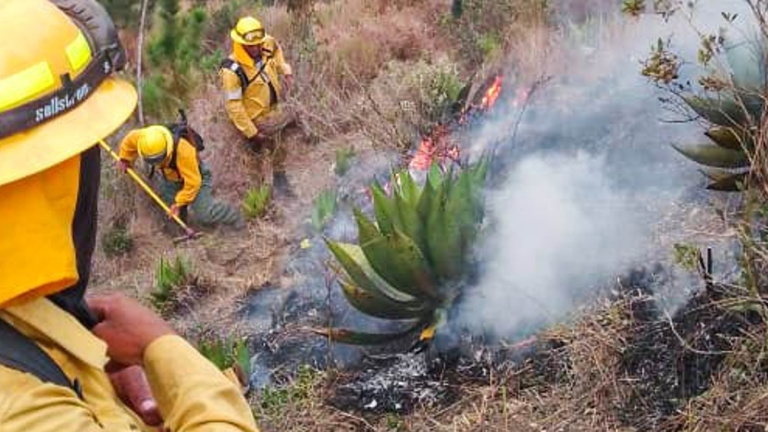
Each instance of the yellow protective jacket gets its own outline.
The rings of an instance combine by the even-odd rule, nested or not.
[[[238,67],[242,68],[250,84],[243,90],[239,77],[232,69],[222,68],[219,73],[226,100],[226,110],[230,119],[246,138],[253,138],[259,132],[255,122],[263,119],[275,109],[276,105],[271,103],[269,81],[274,87],[278,102],[282,97],[282,87],[278,75],[292,75],[292,68],[285,60],[282,49],[274,38],[267,35],[262,46],[261,64],[250,57],[241,44],[233,43],[233,50],[229,58],[235,62]],[[263,74],[256,76],[263,65]]]
[[[108,360],[105,343],[93,335],[72,316],[44,297],[32,301],[0,310],[0,316],[20,331],[37,342],[56,362],[70,379],[76,378],[82,386],[83,400],[79,399],[72,389],[42,382],[32,375],[0,366],[0,430],[11,432],[130,432],[155,430],[148,427],[120,401],[103,369]],[[247,432],[258,431],[250,409],[238,388],[182,338],[175,336],[164,336],[151,343],[144,353],[144,369],[164,420],[165,431],[204,432]]]
[[[173,156],[170,152],[159,166],[161,173],[166,181],[175,182],[183,182],[183,187],[175,197],[175,203],[179,206],[183,206],[191,204],[196,198],[202,183],[202,177],[199,165],[199,158],[197,150],[194,145],[190,143],[184,138],[181,138],[176,148],[178,154],[176,158],[176,171],[169,166]],[[119,152],[119,158],[132,164],[138,156],[138,145],[139,133],[136,129],[125,136],[120,145]]]

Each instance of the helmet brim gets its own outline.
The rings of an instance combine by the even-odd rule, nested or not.
[[[75,109],[32,129],[4,138],[0,140],[0,185],[4,185],[45,170],[74,156],[97,144],[99,140],[113,133],[130,117],[136,106],[138,97],[135,89],[130,83],[114,78],[109,78],[103,82],[91,96]]]
[[[238,34],[234,28],[230,33],[230,36],[233,41],[242,45],[251,46],[261,45],[264,41],[266,37],[266,36],[260,39],[253,41],[249,42],[247,41]]]

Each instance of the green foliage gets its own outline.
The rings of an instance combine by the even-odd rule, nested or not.
[[[483,52],[484,58],[488,58],[492,57],[502,50],[500,38],[496,34],[490,33],[486,33],[488,34],[481,35],[478,41],[478,47]]]
[[[764,116],[764,100],[762,95],[764,91],[765,67],[762,59],[755,57],[749,44],[742,44],[733,47],[723,48],[728,65],[731,70],[733,84],[715,74],[706,76],[700,80],[700,84],[708,91],[702,95],[684,94],[682,99],[692,113],[698,116],[710,125],[705,134],[707,142],[688,145],[677,145],[673,147],[686,157],[705,167],[703,171],[710,181],[708,189],[720,191],[740,191],[745,188],[751,175],[753,154],[755,150],[757,140],[755,135],[759,131],[752,126]],[[705,38],[708,42],[706,50],[713,55],[721,49],[710,45],[717,44],[722,47],[724,42]],[[707,56],[701,60],[707,64],[711,59]],[[763,52],[764,46],[759,43],[759,50],[754,52]]]
[[[99,3],[103,5],[115,23],[120,28],[137,28],[140,16],[141,1],[133,0],[99,0]],[[150,0],[150,8],[155,1]]]
[[[319,232],[328,223],[337,210],[337,193],[333,190],[323,190],[313,202],[312,217],[312,226]]]
[[[212,12],[210,22],[206,31],[207,38],[213,40],[219,40],[228,35],[230,31],[236,24],[238,19],[242,17],[246,12],[246,6],[248,13],[259,16],[263,6],[262,1],[246,0],[230,0],[225,2],[218,8]]]
[[[334,169],[335,174],[340,177],[344,176],[348,171],[351,166],[352,159],[355,157],[355,153],[354,148],[350,147],[351,148],[340,148],[336,150],[335,162]]]
[[[153,31],[146,49],[149,66],[149,70],[143,85],[143,93],[146,110],[150,116],[161,117],[170,115],[185,102],[202,77],[204,71],[200,66],[201,59],[206,54],[203,46],[205,26],[207,18],[206,10],[201,6],[194,7],[186,11],[182,11],[178,0],[158,0],[158,8],[153,25]]]
[[[157,310],[164,313],[172,308],[177,301],[177,293],[179,289],[185,286],[191,281],[192,277],[191,266],[188,260],[178,255],[176,255],[173,259],[169,260],[161,257],[155,272],[155,289],[150,294],[150,301]]]
[[[396,414],[392,413],[387,413],[385,418],[387,431],[391,431],[398,432],[407,430],[402,418]]]
[[[134,244],[133,240],[128,231],[124,226],[114,225],[102,235],[101,240],[102,249],[107,257],[111,258],[124,255],[133,250]]]
[[[391,196],[378,184],[371,185],[376,225],[358,210],[354,211],[358,229],[358,244],[347,244],[326,240],[327,245],[344,271],[340,283],[343,293],[350,304],[364,314],[383,319],[410,320],[411,326],[400,332],[388,334],[363,333],[345,329],[314,329],[316,333],[344,343],[357,344],[379,344],[409,336],[415,331],[426,328],[422,334],[422,339],[430,339],[460,291],[468,268],[470,255],[484,216],[483,190],[489,160],[486,156],[479,162],[460,171],[443,172],[434,164],[425,184],[420,187],[406,170],[392,175]]]
[[[303,403],[307,401],[313,396],[315,389],[319,386],[323,376],[320,372],[307,365],[302,365],[299,370],[295,380],[285,387],[267,387],[262,391],[260,408],[264,410],[267,416],[280,416],[289,404]]]
[[[454,19],[460,19],[463,13],[463,0],[453,0],[452,3],[451,9],[451,13]]]
[[[421,61],[411,67],[406,78],[407,84],[416,91],[416,109],[423,114],[429,123],[428,128],[437,123],[443,122],[450,118],[454,107],[464,86],[455,64],[444,59],[432,64]]]
[[[525,9],[526,13],[534,13],[538,12],[544,15],[547,7],[545,0],[532,0],[524,2],[513,2],[505,0],[464,0],[453,2],[450,15],[439,22],[448,37],[455,41],[463,56],[467,58],[470,62],[481,63],[488,52],[483,48],[489,48],[488,40],[480,41],[492,35],[501,44],[515,22],[519,20],[522,13],[521,9]]]
[[[251,351],[247,339],[243,338],[237,339],[230,337],[223,338],[216,338],[200,341],[198,344],[198,351],[205,357],[221,370],[231,368],[235,368],[242,377],[246,379],[250,376],[251,372],[250,359],[251,361]]]
[[[673,255],[675,263],[676,263],[685,269],[691,271],[696,271],[699,267],[699,262],[700,252],[699,248],[694,245],[681,243],[676,243],[674,246]]]
[[[242,206],[244,215],[249,219],[255,219],[263,216],[267,211],[271,202],[272,192],[272,187],[266,184],[263,184],[259,186],[250,188],[246,193]]]
[[[636,17],[644,13],[646,9],[645,0],[623,0],[621,9],[623,13],[631,16]]]
[[[651,55],[645,60],[641,74],[658,83],[669,84],[679,77],[680,60],[678,56],[668,50],[669,42],[659,38],[656,44],[652,48]]]

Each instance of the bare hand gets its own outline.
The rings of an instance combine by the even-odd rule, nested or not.
[[[178,217],[179,217],[180,211],[182,206],[181,206],[177,204],[173,204],[170,208],[170,212],[169,217],[173,218]]]
[[[89,308],[99,317],[100,321],[92,330],[95,335],[107,343],[108,355],[113,361],[123,365],[142,365],[145,349],[154,341],[160,337],[166,335],[175,334],[174,330],[161,318],[153,312],[132,299],[120,294],[111,294],[103,296],[95,296],[87,299]]]
[[[126,173],[128,168],[130,167],[130,165],[127,161],[123,160],[119,160],[116,164],[118,171],[120,171],[122,173]]]
[[[293,86],[293,75],[291,74],[289,75],[284,75],[284,85],[285,89],[284,93],[286,97],[292,92]]]
[[[108,374],[111,382],[117,394],[124,403],[138,415],[147,426],[158,426],[162,424],[162,418],[143,369],[138,366],[129,366]]]

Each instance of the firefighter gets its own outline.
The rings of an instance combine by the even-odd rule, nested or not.
[[[154,125],[131,131],[122,140],[119,150],[119,169],[124,172],[139,157],[161,173],[160,186],[160,194],[164,201],[169,204],[172,213],[186,220],[187,208],[191,207],[197,222],[204,225],[229,225],[238,229],[244,226],[240,212],[231,206],[214,199],[212,191],[212,175],[210,170],[200,158],[201,144],[189,142],[194,141],[181,126],[176,130],[164,125]],[[199,139],[199,135],[193,134]]]
[[[257,431],[252,413],[240,390],[157,315],[122,295],[85,299],[96,235],[96,218],[100,173],[100,153],[96,142],[115,131],[133,112],[138,98],[132,85],[111,76],[124,65],[124,54],[109,16],[95,0],[2,0],[0,8],[0,130],[0,431],[148,431],[163,423],[163,430],[208,431]]]
[[[292,193],[285,171],[286,154],[278,134],[287,126],[297,121],[296,116],[281,104],[292,85],[292,69],[285,59],[281,48],[276,40],[266,33],[262,23],[254,17],[247,16],[240,19],[230,33],[233,47],[231,55],[222,64],[220,72],[221,81],[226,101],[226,111],[231,121],[247,140],[251,148],[258,153],[261,180],[274,186],[276,192],[288,195]]]

